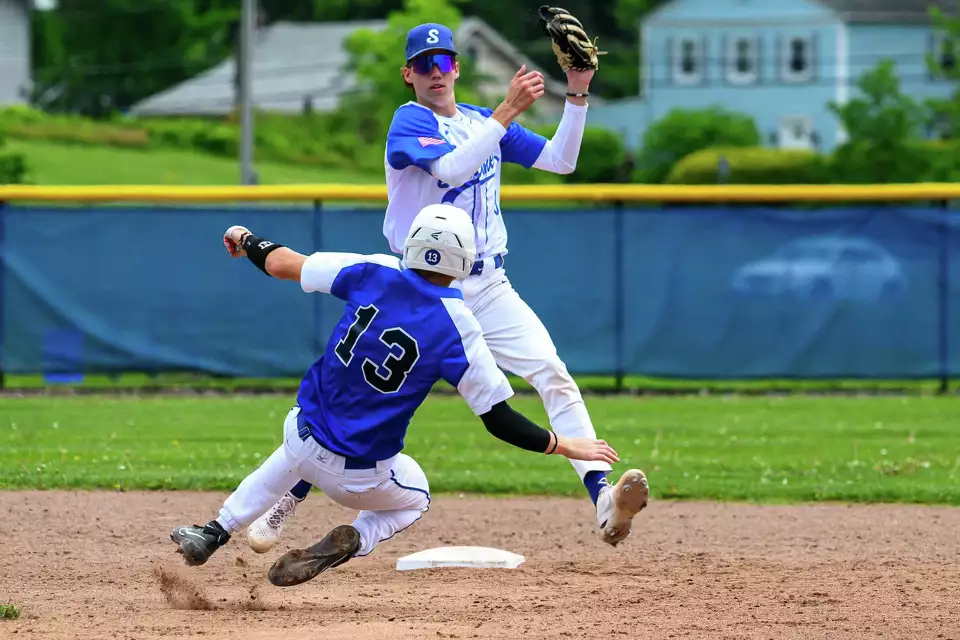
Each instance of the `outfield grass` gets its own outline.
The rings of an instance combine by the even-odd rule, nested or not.
[[[637,465],[648,472],[654,497],[788,502],[813,500],[878,501],[960,504],[960,399],[946,397],[766,398],[727,397],[637,398],[617,396],[588,400],[597,430],[616,447],[623,458],[618,470]],[[0,404],[0,488],[231,489],[279,444],[281,422],[294,396],[154,397],[3,397]],[[436,492],[584,495],[584,491],[565,460],[517,451],[491,437],[459,398],[433,395],[416,416],[407,441],[407,452],[419,460]],[[544,413],[537,397],[516,398],[514,406],[544,424]]]
[[[108,147],[74,146],[62,144],[8,139],[5,149],[25,153],[31,172],[31,182],[41,185],[178,185],[193,186],[216,185],[235,185],[239,183],[238,161],[190,151],[151,149],[141,151]],[[383,184],[383,173],[326,169],[276,163],[256,162],[255,166],[262,185],[322,183]]]
[[[834,379],[812,380],[785,379],[725,380],[674,379],[642,376],[624,376],[618,389],[616,377],[607,375],[576,375],[575,379],[583,390],[605,392],[617,390],[659,393],[773,393],[863,392],[924,394],[934,394],[941,391],[939,380],[856,380]],[[117,390],[122,391],[209,390],[232,391],[253,390],[295,392],[300,383],[300,377],[280,378],[229,378],[212,376],[201,373],[164,372],[153,375],[142,373],[124,373],[115,375],[97,374],[86,375],[78,382],[49,383],[42,375],[5,375],[4,382],[5,389],[57,392]],[[523,380],[515,376],[507,375],[516,390],[533,393],[533,389]],[[947,386],[947,392],[960,391],[960,380],[951,380]],[[449,389],[444,382],[437,387]]]

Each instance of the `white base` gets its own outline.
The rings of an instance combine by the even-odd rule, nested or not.
[[[515,554],[504,550],[494,548],[473,546],[449,546],[425,550],[399,558],[395,567],[399,571],[429,568],[450,567],[515,569],[526,560],[524,556]]]

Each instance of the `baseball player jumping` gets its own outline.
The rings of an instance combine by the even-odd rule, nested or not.
[[[513,121],[545,93],[542,74],[521,68],[511,81],[506,97],[495,110],[456,102],[453,89],[460,70],[451,30],[440,24],[421,24],[408,32],[403,77],[417,97],[397,109],[386,138],[385,167],[389,200],[382,229],[393,252],[401,253],[416,212],[428,204],[452,203],[469,213],[474,231],[477,259],[468,277],[460,284],[467,307],[474,313],[498,366],[527,380],[542,397],[553,432],[570,437],[597,438],[583,398],[542,322],[512,287],[504,269],[508,235],[500,209],[500,167],[504,161],[559,174],[570,174],[576,167],[585,123],[589,85],[596,69],[597,51],[577,20],[561,9],[541,7],[541,19],[568,80],[567,98],[557,131],[549,141]],[[571,461],[595,505],[602,541],[615,546],[629,535],[633,517],[647,505],[649,490],[643,471],[628,469],[612,487],[605,476],[613,469],[603,461]],[[298,484],[248,529],[248,542],[255,551],[266,552],[279,541],[283,525],[310,490],[309,482]]]
[[[394,256],[315,252],[310,257],[256,236],[243,227],[231,227],[224,236],[224,244],[233,257],[245,256],[265,273],[279,279],[299,282],[304,292],[328,292],[346,301],[346,308],[323,353],[303,378],[295,407],[286,415],[283,444],[226,499],[217,518],[204,525],[177,526],[170,536],[189,565],[202,565],[238,530],[249,526],[300,479],[310,482],[336,502],[360,511],[353,524],[337,526],[311,548],[292,550],[278,559],[267,572],[270,582],[278,586],[297,585],[356,556],[367,556],[378,544],[415,523],[430,506],[428,480],[415,460],[401,452],[410,419],[436,383],[443,379],[456,388],[492,435],[522,449],[604,464],[619,461],[616,452],[602,440],[553,434],[529,421],[506,404],[514,392],[485,343],[479,323],[465,305],[461,290],[450,286],[453,281],[468,277],[475,262],[474,229],[468,214],[449,204],[428,205],[415,217],[403,246],[403,262]]]

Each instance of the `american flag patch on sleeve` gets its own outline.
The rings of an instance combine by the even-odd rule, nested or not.
[[[442,139],[430,137],[418,137],[418,140],[423,147],[432,146],[430,145],[446,144],[446,141]]]

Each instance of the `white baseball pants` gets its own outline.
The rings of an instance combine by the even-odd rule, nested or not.
[[[488,258],[482,274],[471,276],[455,286],[462,289],[465,303],[479,321],[484,337],[500,368],[524,379],[539,392],[552,428],[558,435],[596,439],[596,433],[578,386],[569,373],[543,323],[512,286],[503,269],[493,268],[492,260]],[[570,460],[582,480],[589,471],[611,471],[612,467],[607,463]]]
[[[299,419],[300,408],[295,406],[288,414],[284,423],[284,442],[258,469],[244,479],[235,491],[228,497],[220,511],[220,522],[230,533],[246,528],[271,507],[301,479],[308,481],[337,503],[360,511],[352,524],[360,532],[361,546],[357,556],[367,555],[379,544],[415,523],[429,507],[430,499],[428,483],[425,474],[415,460],[402,453],[369,469],[347,469],[344,458],[325,449],[308,433]]]

